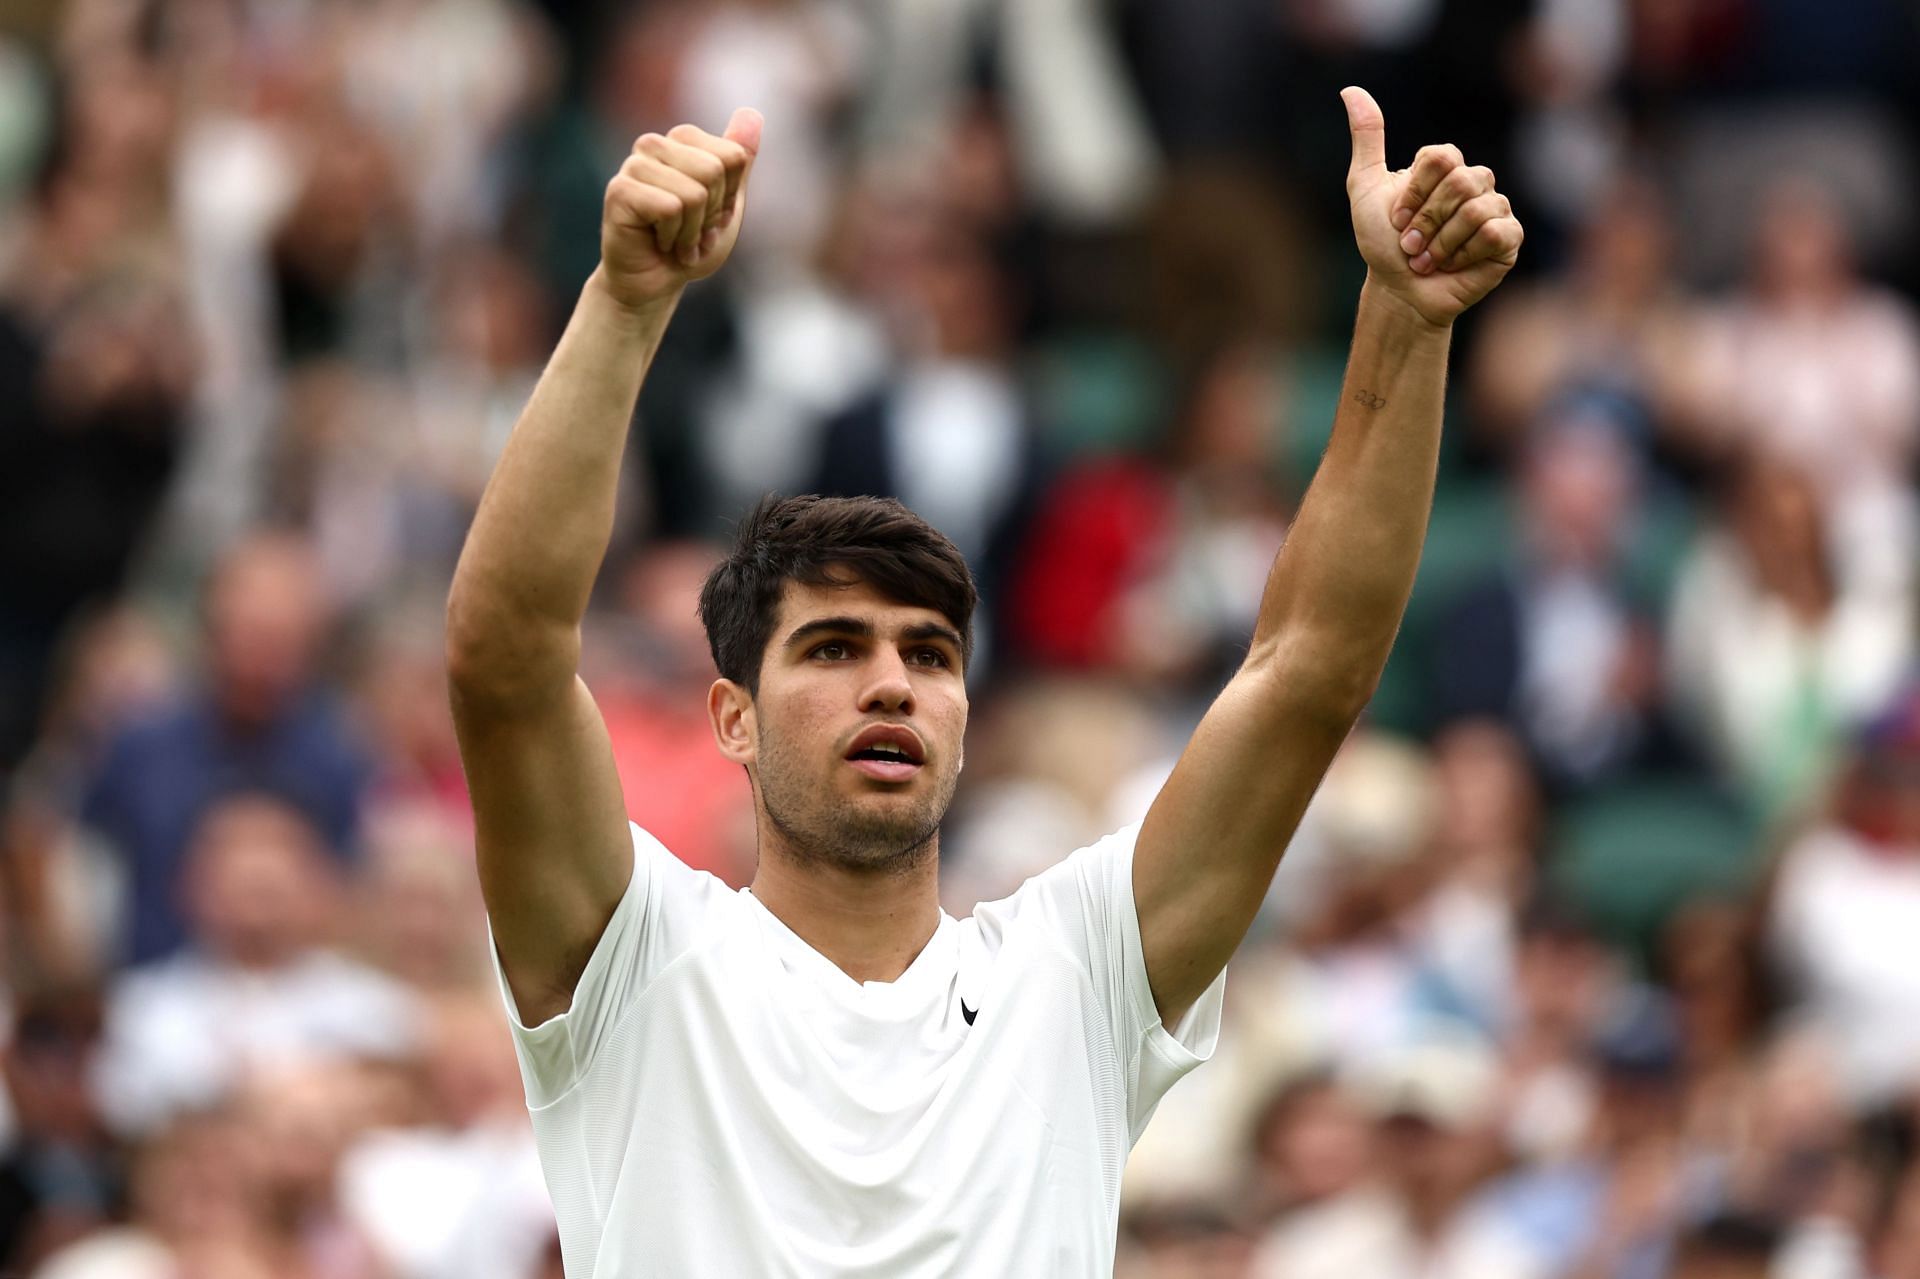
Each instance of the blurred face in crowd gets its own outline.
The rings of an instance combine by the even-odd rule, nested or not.
[[[100,1033],[98,1009],[90,997],[71,994],[22,1011],[3,1059],[7,1092],[13,1106],[15,1123],[24,1134],[46,1141],[84,1144],[96,1135],[98,1128],[90,1086],[91,1064]]]
[[[622,604],[639,629],[639,642],[645,646],[645,660],[639,663],[638,676],[676,688],[676,696],[663,700],[663,705],[678,709],[689,704],[678,691],[696,683],[702,689],[714,678],[713,660],[697,608],[701,589],[717,558],[715,548],[697,541],[652,545],[633,560],[622,581]]]
[[[157,66],[129,50],[100,50],[88,59],[85,74],[73,76],[67,84],[68,145],[72,152],[69,163],[80,176],[116,185],[140,178],[153,179],[169,161],[176,106],[165,76]]]
[[[1366,1118],[1345,1091],[1332,1081],[1321,1080],[1295,1086],[1275,1100],[1268,1109],[1258,1136],[1258,1159],[1274,1186],[1289,1203],[1310,1203],[1343,1193],[1362,1182],[1372,1167],[1374,1151],[1373,1134]]]
[[[187,887],[195,938],[206,952],[242,967],[269,968],[287,962],[322,939],[336,888],[330,865],[314,831],[297,812],[272,799],[248,796],[222,802],[203,820],[190,849]]]
[[[1769,190],[1763,198],[1750,259],[1757,265],[1762,292],[1781,300],[1817,300],[1845,287],[1852,274],[1853,248],[1844,214],[1831,195],[1807,181],[1785,181]]]
[[[216,571],[206,593],[204,622],[213,693],[221,711],[234,724],[251,727],[270,722],[307,683],[324,620],[318,568],[307,548],[296,539],[276,535],[254,539],[232,552]]]
[[[1635,487],[1631,459],[1619,439],[1606,426],[1573,421],[1548,426],[1535,440],[1527,456],[1522,479],[1522,495],[1533,550],[1551,566],[1599,571],[1611,562],[1617,551]]]
[[[1456,1116],[1403,1112],[1389,1115],[1380,1126],[1383,1171],[1417,1209],[1447,1211],[1478,1185],[1496,1166],[1497,1142],[1485,1122],[1464,1120]]]
[[[458,984],[485,970],[484,933],[475,925],[480,916],[480,903],[471,862],[446,843],[455,838],[426,810],[411,815],[399,831],[369,851],[366,874],[357,876],[359,909],[355,912],[364,946],[389,970],[415,986],[432,989]]]
[[[521,259],[495,245],[481,241],[457,257],[457,268],[449,270],[439,292],[440,324],[452,350],[470,364],[500,374],[513,374],[539,365],[546,355],[548,299],[537,276]]]
[[[787,582],[746,722],[751,744],[722,741],[729,756],[748,766],[767,819],[793,853],[859,870],[905,868],[929,850],[956,788],[968,709],[959,636],[951,622],[934,610],[896,603],[862,581],[838,588]]]
[[[340,1157],[355,1135],[361,1110],[360,1093],[351,1067],[330,1064],[262,1078],[251,1084],[238,1105],[246,1137],[253,1149],[254,1184],[272,1225],[283,1230],[295,1229],[331,1200]]]
[[[937,355],[961,359],[992,359],[1004,355],[1011,342],[1008,289],[987,247],[958,219],[939,217],[922,243],[908,280]]]
[[[251,1229],[258,1207],[256,1149],[234,1117],[224,1114],[183,1116],[136,1153],[130,1182],[134,1221],[169,1243],[230,1237]]]
[[[1531,1031],[1562,1047],[1586,1042],[1611,986],[1611,974],[1606,954],[1598,942],[1570,927],[1531,928],[1520,937],[1515,976],[1517,1000]]]
[[[1584,226],[1579,250],[1583,273],[1600,288],[1634,297],[1665,289],[1670,284],[1671,229],[1665,206],[1656,188],[1649,182],[1629,179],[1609,194],[1594,217]]]
[[[1464,721],[1446,730],[1434,743],[1434,769],[1439,799],[1434,842],[1473,883],[1520,898],[1531,878],[1531,858],[1539,816],[1539,796],[1523,746],[1511,728],[1492,720]]]
[[[1185,463],[1218,485],[1237,481],[1257,489],[1271,467],[1272,441],[1283,413],[1281,389],[1269,363],[1251,343],[1224,352],[1208,366],[1195,389],[1182,422],[1179,443]]]
[[[462,1129],[495,1116],[517,1117],[522,1113],[524,1093],[511,1040],[492,998],[456,996],[443,1001],[435,1010],[427,1042],[425,1069],[428,1090],[446,1122]]]

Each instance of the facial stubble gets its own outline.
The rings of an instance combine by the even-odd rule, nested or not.
[[[901,873],[916,867],[934,854],[935,837],[955,794],[958,767],[935,774],[932,786],[906,802],[875,793],[885,803],[871,804],[841,799],[830,786],[809,781],[801,753],[762,721],[757,726],[757,786],[771,826],[779,833],[787,850],[803,860],[869,874]]]

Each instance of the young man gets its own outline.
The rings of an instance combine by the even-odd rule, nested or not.
[[[1163,1092],[1212,1051],[1225,964],[1244,934],[1310,794],[1377,682],[1413,578],[1432,493],[1450,324],[1514,263],[1522,233],[1490,175],[1447,146],[1422,150],[1408,171],[1387,170],[1381,112],[1364,90],[1348,89],[1353,227],[1368,266],[1342,405],[1324,461],[1268,583],[1247,661],[1208,714],[1144,823],[1083,850],[961,922],[937,906],[937,833],[961,765],[972,583],[952,544],[894,503],[800,498],[760,506],[704,592],[701,607],[721,674],[707,700],[717,748],[750,775],[758,814],[759,864],[748,891],[691,872],[627,819],[601,718],[576,672],[580,624],[610,531],[623,440],[642,376],[685,285],[719,269],[739,234],[761,119],[742,110],[718,138],[690,126],[641,138],[606,192],[600,264],[494,473],[458,567],[449,606],[449,682],[476,814],[479,873],[569,1274],[601,1276],[1090,1276],[1111,1274],[1121,1166]]]

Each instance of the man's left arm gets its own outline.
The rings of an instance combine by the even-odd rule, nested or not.
[[[1487,169],[1470,167],[1453,146],[1424,148],[1409,170],[1387,170],[1381,110],[1362,89],[1343,93],[1354,140],[1348,184],[1356,239],[1368,266],[1347,372],[1330,442],[1266,585],[1249,655],[1203,720],[1145,820],[1134,849],[1133,884],[1147,973],[1162,1020],[1173,1025],[1217,976],[1249,928],[1283,852],[1326,768],[1374,691],[1412,588],[1433,494],[1452,321],[1498,283],[1515,261],[1523,232]]]

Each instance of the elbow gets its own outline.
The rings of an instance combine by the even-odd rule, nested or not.
[[[1240,674],[1264,687],[1269,697],[1290,707],[1294,716],[1309,719],[1342,734],[1361,716],[1377,691],[1386,654],[1373,654],[1353,644],[1317,644],[1305,637],[1281,637],[1253,646]]]
[[[463,704],[511,703],[523,697],[538,696],[571,679],[578,666],[579,631],[518,615],[472,589],[463,589],[457,578],[445,614],[445,666],[450,693]]]
[[[476,693],[496,682],[505,664],[499,643],[489,636],[489,628],[483,619],[484,610],[457,586],[449,598],[445,620],[445,668],[450,688],[460,694]]]

